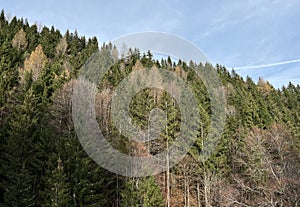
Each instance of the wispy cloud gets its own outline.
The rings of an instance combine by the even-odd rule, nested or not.
[[[108,1],[100,0],[92,0],[87,4],[79,0],[66,0],[56,4],[51,0],[38,1],[30,0],[24,2],[16,0],[9,1],[2,1],[1,7],[12,14],[27,18],[32,23],[36,21],[49,26],[54,25],[63,32],[68,28],[72,31],[76,28],[80,34],[88,36],[97,36],[101,43],[115,39],[122,35],[147,31],[157,31],[171,33],[184,37],[194,43],[204,51],[214,63],[219,63],[225,66],[235,66],[239,73],[255,77],[261,76],[275,80],[275,76],[284,83],[299,74],[299,68],[300,59],[298,59],[300,51],[300,33],[299,20],[300,0],[255,0],[233,1],[191,1],[169,0],[163,1],[155,0],[150,3],[145,1],[131,0],[126,1],[112,0]],[[291,63],[298,64],[291,71]],[[273,67],[269,71],[267,67]]]
[[[284,61],[273,63],[264,64],[258,65],[250,66],[246,66],[232,67],[236,70],[245,69],[254,69],[263,68],[275,66],[283,65],[287,64],[296,63],[300,62],[300,59],[296,59],[292,60]]]

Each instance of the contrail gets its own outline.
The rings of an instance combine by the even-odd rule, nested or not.
[[[266,64],[251,66],[242,66],[233,68],[236,70],[245,69],[254,69],[268,67],[276,66],[281,65],[293,63],[297,63],[300,62],[300,59],[293,59],[295,60],[291,60],[279,62]]]

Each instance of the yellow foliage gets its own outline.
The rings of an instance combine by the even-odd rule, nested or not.
[[[132,71],[139,70],[139,69],[143,69],[144,68],[140,60],[137,60],[135,64],[132,68]]]
[[[270,92],[272,88],[271,87],[269,83],[265,82],[266,81],[262,78],[259,78],[259,80],[257,84],[258,90],[262,92],[264,95],[268,95]]]
[[[175,69],[175,73],[176,73],[178,77],[180,77],[184,79],[186,78],[186,74],[182,67],[180,66],[176,66]]]
[[[43,49],[41,45],[39,44],[37,47],[25,61],[24,64],[24,70],[32,73],[33,80],[37,80],[40,77],[41,73],[47,62],[47,58],[43,51]]]

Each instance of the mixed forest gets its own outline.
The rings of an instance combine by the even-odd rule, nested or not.
[[[279,89],[275,88],[261,77],[256,83],[250,77],[242,78],[233,70],[229,70],[219,64],[215,65],[179,61],[173,62],[171,58],[156,60],[150,52],[142,53],[136,48],[130,48],[126,54],[118,58],[118,49],[110,43],[99,45],[96,37],[88,38],[79,35],[76,31],[63,34],[53,27],[30,25],[27,20],[14,17],[8,21],[3,10],[0,15],[0,206],[13,207],[41,206],[45,207],[86,206],[128,207],[223,206],[300,206],[300,86],[291,83]],[[201,126],[191,149],[179,163],[165,172],[147,177],[126,177],[115,174],[101,167],[89,157],[79,142],[72,118],[72,92],[80,69],[92,54],[99,51],[105,51],[110,53],[114,63],[99,85],[96,97],[96,113],[99,126],[113,147],[122,152],[135,156],[149,156],[157,154],[174,141],[179,132],[180,110],[172,96],[164,91],[148,88],[137,94],[130,103],[130,113],[134,124],[143,130],[148,127],[148,119],[151,109],[158,107],[167,113],[166,127],[159,136],[158,140],[141,144],[130,140],[119,132],[111,119],[110,113],[112,94],[120,82],[134,70],[155,67],[174,72],[189,85],[197,96],[198,107],[201,114]],[[190,67],[196,64],[204,70],[215,70],[219,74],[226,100],[226,122],[221,139],[211,156],[205,161],[199,160],[199,155],[203,148],[202,144],[206,137],[210,127],[211,111],[210,101],[205,85]]]

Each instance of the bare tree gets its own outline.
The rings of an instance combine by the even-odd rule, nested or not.
[[[59,55],[64,55],[66,53],[68,45],[67,42],[66,36],[62,37],[56,47],[56,54]]]

